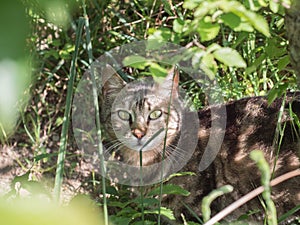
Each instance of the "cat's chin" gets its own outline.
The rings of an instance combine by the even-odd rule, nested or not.
[[[140,142],[141,143],[138,143],[134,145],[126,146],[129,150],[131,150],[135,152],[147,152],[152,151],[158,147],[157,145],[154,145],[150,143],[149,144],[145,146],[145,144]]]

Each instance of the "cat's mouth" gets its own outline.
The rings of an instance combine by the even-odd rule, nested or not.
[[[161,133],[166,129],[162,128],[155,133],[147,140],[146,141],[142,139],[137,139],[136,147],[135,150],[142,151],[146,151],[151,150],[156,147],[157,147],[157,144],[161,142],[161,138],[163,141],[163,136],[160,134],[164,134],[165,133]],[[158,140],[157,139],[160,135],[162,137]]]

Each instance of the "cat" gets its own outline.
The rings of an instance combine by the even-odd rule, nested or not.
[[[123,162],[134,167],[151,168],[147,179],[158,179],[160,172],[153,170],[151,166],[165,160],[168,166],[164,167],[164,178],[173,171],[172,162],[175,164],[182,159],[180,163],[186,162],[181,171],[194,171],[195,176],[174,177],[167,182],[179,185],[190,192],[190,196],[168,195],[163,200],[163,205],[173,210],[178,219],[183,213],[187,220],[193,220],[194,216],[190,212],[186,206],[193,210],[197,215],[202,216],[200,204],[202,199],[211,191],[226,184],[233,185],[234,191],[221,197],[212,203],[212,211],[215,213],[260,185],[260,173],[254,162],[250,159],[249,154],[252,150],[258,149],[263,151],[265,157],[274,173],[274,177],[299,168],[300,143],[298,139],[299,127],[292,122],[292,118],[288,111],[289,106],[300,119],[300,93],[288,93],[285,99],[279,98],[269,105],[266,97],[251,97],[229,102],[225,104],[213,105],[196,112],[199,123],[192,128],[197,130],[196,138],[190,138],[189,146],[193,146],[190,142],[196,141],[195,150],[191,153],[182,146],[178,147],[180,140],[184,140],[190,136],[192,132],[184,130],[184,125],[195,115],[186,109],[180,94],[179,87],[179,74],[177,70],[171,69],[166,78],[158,84],[151,78],[146,78],[127,84],[112,67],[108,66],[102,71],[103,84],[100,96],[100,108],[101,122],[106,135],[106,154],[110,156],[108,160]],[[272,188],[272,195],[279,216],[300,203],[300,177],[295,177]],[[205,166],[205,170],[199,171],[199,164],[208,145],[210,136],[224,135],[224,139],[216,156],[212,163]],[[258,210],[259,212],[249,216],[250,220],[257,221],[263,220],[264,211],[261,200],[257,197],[229,215],[226,219],[230,221],[244,214],[249,210]],[[279,148],[275,140],[279,111],[284,108],[280,123],[285,124],[284,135]],[[225,130],[218,133],[211,133],[213,121],[223,117],[227,120]],[[223,115],[222,107],[225,111],[227,116]],[[300,216],[298,211],[294,216]]]

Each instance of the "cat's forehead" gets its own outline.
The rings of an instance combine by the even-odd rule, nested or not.
[[[122,101],[117,101],[121,104],[119,106],[129,109],[138,109],[140,110],[145,109],[145,108],[150,110],[151,109],[155,107],[157,107],[163,104],[164,100],[164,99],[152,92],[134,92],[132,93],[127,95],[120,99]]]
[[[129,110],[138,110],[142,111],[146,109],[151,110],[158,107],[163,107],[166,101],[170,97],[166,96],[163,96],[160,90],[160,86],[155,83],[152,78],[148,77],[150,78],[145,78],[140,80],[129,83],[124,87],[118,95],[115,101],[117,108],[125,108]]]

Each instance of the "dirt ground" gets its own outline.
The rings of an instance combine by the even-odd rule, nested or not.
[[[20,148],[16,144],[12,145],[0,145],[0,197],[22,196],[34,195],[42,192],[51,198],[54,183],[55,171],[55,165],[56,157],[53,157],[52,162],[48,162],[47,170],[41,167],[45,168],[45,164],[41,166],[41,163],[34,163],[33,151],[26,148]],[[79,194],[88,194],[94,191],[91,180],[91,168],[88,163],[86,163],[82,157],[71,154],[74,156],[66,160],[64,177],[62,189],[62,202],[65,203],[69,202],[72,198]],[[52,164],[50,168],[49,164]]]

